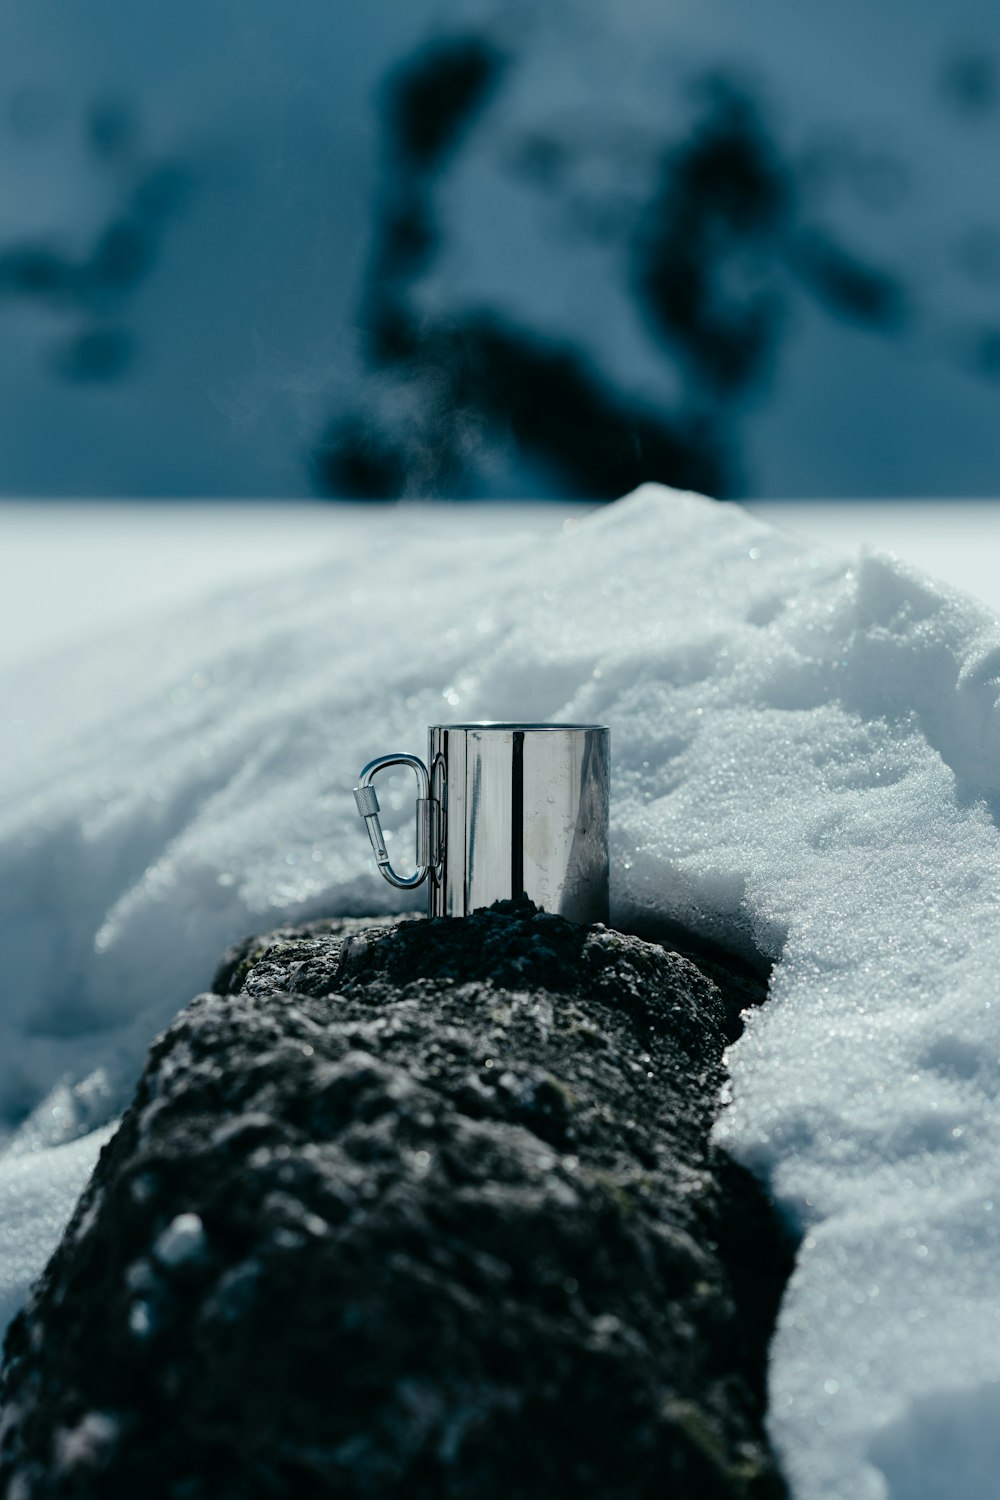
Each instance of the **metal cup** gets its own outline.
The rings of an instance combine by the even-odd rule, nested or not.
[[[430,726],[427,764],[405,752],[378,757],[365,765],[354,793],[359,813],[366,823],[379,870],[390,884],[407,890],[428,880],[430,916],[464,916],[499,901],[527,897],[539,908],[583,924],[608,920],[608,883],[609,729],[594,725],[481,723]],[[392,868],[379,820],[379,804],[372,781],[377,773],[397,764],[412,767],[417,779],[416,871],[410,876],[401,876]]]

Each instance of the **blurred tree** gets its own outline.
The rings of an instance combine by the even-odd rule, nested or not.
[[[50,346],[49,370],[58,378],[78,382],[105,382],[119,379],[132,365],[138,340],[124,322],[130,299],[155,266],[170,219],[184,203],[191,186],[190,172],[181,162],[146,158],[141,151],[139,122],[133,110],[122,99],[97,100],[82,122],[82,136],[95,169],[109,178],[114,208],[81,250],[49,237],[16,239],[0,247],[0,300],[18,299],[44,307],[56,315],[63,329]]]

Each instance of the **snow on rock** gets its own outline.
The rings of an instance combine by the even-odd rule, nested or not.
[[[613,730],[612,920],[625,927],[671,919],[776,961],[771,998],[731,1052],[732,1096],[718,1138],[765,1175],[806,1234],[774,1340],[771,1431],[797,1500],[913,1500],[930,1494],[911,1455],[932,1430],[950,1455],[948,1495],[979,1500],[982,1472],[1000,1462],[1000,1067],[1000,836],[1000,627],[980,608],[880,553],[847,564],[794,541],[735,508],[649,487],[551,537],[525,519],[488,539],[449,510],[392,510],[344,528],[339,553],[312,569],[208,601],[199,609],[4,682],[11,727],[0,765],[0,936],[7,961],[0,1024],[0,1106],[36,1168],[39,1203],[55,1156],[54,1098],[70,1135],[93,1125],[96,1098],[109,1116],[128,1093],[150,1036],[206,980],[227,941],[285,918],[397,909],[403,898],[378,879],[350,795],[359,768],[374,753],[423,748],[427,723],[469,718],[602,720]],[[382,797],[387,828],[409,849],[412,791],[403,778]],[[55,1238],[39,1213],[39,1266]],[[23,1282],[1,1265],[0,1295]]]
[[[206,1237],[200,1216],[190,1211],[176,1216],[158,1238],[153,1248],[154,1257],[165,1267],[173,1269],[189,1261],[198,1259],[205,1254]]]
[[[111,1137],[113,1125],[66,1143],[36,1152],[12,1147],[0,1159],[0,1328],[4,1328],[18,1310],[49,1253],[55,1248],[85,1181],[95,1165],[101,1147]]]

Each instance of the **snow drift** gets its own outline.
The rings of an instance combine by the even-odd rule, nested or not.
[[[995,979],[1000,941],[1000,627],[978,607],[879,553],[848,564],[797,543],[734,508],[650,487],[549,537],[526,518],[488,538],[453,511],[414,509],[328,519],[331,557],[310,570],[242,590],[4,682],[7,711],[0,824],[0,933],[7,967],[0,1019],[0,1104],[13,1136],[0,1172],[1,1292],[9,1311],[53,1245],[72,1174],[82,1183],[106,1122],[128,1093],[151,1035],[200,986],[230,939],[285,918],[391,909],[397,896],[376,875],[350,789],[369,756],[392,748],[422,749],[428,722],[470,718],[600,720],[613,729],[612,919],[624,927],[677,919],[719,941],[775,960],[771,1000],[731,1052],[732,1094],[718,1137],[765,1176],[806,1234],[775,1337],[771,1386],[771,1434],[798,1500],[898,1500],[937,1493],[927,1434],[948,1457],[948,1494],[972,1499],[1000,1456],[1000,1003]],[[387,828],[409,847],[411,793],[404,779],[381,793]]]

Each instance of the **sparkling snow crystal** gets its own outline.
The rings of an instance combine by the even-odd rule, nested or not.
[[[980,1499],[1000,1464],[1000,845],[1000,628],[978,607],[878,553],[848,564],[799,544],[733,508],[649,487],[551,537],[526,514],[490,538],[453,511],[409,509],[329,522],[332,558],[307,571],[210,601],[182,616],[7,681],[0,838],[0,926],[6,974],[0,1013],[0,1109],[17,1137],[0,1168],[0,1223],[33,1168],[38,1206],[37,1271],[64,1217],[67,1161],[83,1176],[96,1150],[86,1134],[126,1100],[151,1035],[200,986],[226,942],[287,917],[396,909],[400,897],[378,879],[350,792],[360,766],[376,752],[423,748],[427,723],[470,718],[600,720],[613,730],[613,920],[624,926],[670,918],[775,961],[771,998],[731,1052],[731,1098],[717,1136],[765,1176],[806,1235],[776,1330],[771,1377],[771,1432],[798,1500]],[[412,840],[411,785],[401,776],[381,797],[398,852]],[[23,1286],[26,1259],[0,1243],[0,1296]],[[57,1143],[79,1135],[78,1160]]]

